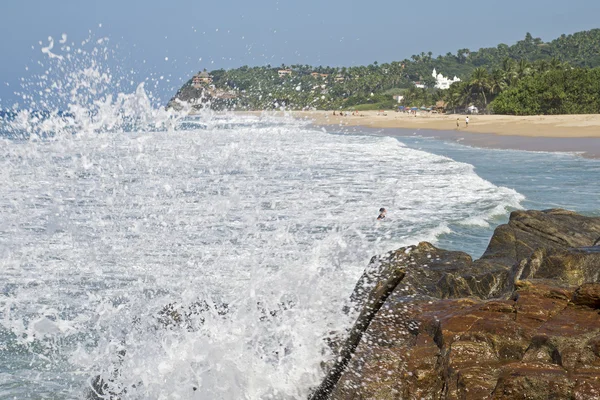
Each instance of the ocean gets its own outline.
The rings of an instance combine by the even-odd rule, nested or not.
[[[333,357],[326,342],[352,325],[352,316],[341,312],[371,256],[424,240],[480,257],[497,225],[506,221],[511,210],[563,207],[598,216],[600,162],[568,154],[479,149],[414,135],[401,137],[371,130],[350,134],[320,128],[289,118],[207,114],[175,119],[157,129],[152,112],[144,114],[144,128],[128,119],[126,129],[93,129],[32,138],[3,137],[0,150],[0,399],[81,399],[95,376],[101,375],[123,399],[304,399],[322,377],[321,363]],[[379,207],[389,209],[386,222],[376,222]]]

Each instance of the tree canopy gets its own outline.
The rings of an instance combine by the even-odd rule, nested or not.
[[[600,113],[600,68],[589,69],[579,68],[557,69],[531,75],[523,79],[512,87],[498,95],[491,105],[493,112],[500,114],[524,115],[585,114]]]
[[[222,69],[211,71],[213,89],[236,92],[236,98],[225,103],[214,102],[228,107],[242,109],[264,109],[284,107],[290,109],[347,109],[355,107],[390,108],[396,104],[390,92],[401,94],[405,97],[404,104],[412,106],[429,106],[440,100],[444,100],[455,109],[471,104],[500,113],[516,113],[517,102],[516,97],[520,90],[531,90],[536,85],[551,85],[554,92],[546,90],[545,95],[562,93],[552,79],[569,78],[572,84],[582,84],[597,75],[586,75],[585,69],[600,67],[600,28],[568,35],[564,35],[550,42],[545,42],[527,33],[524,39],[512,45],[500,44],[496,47],[484,48],[474,51],[463,49],[435,57],[431,52],[423,52],[408,59],[386,63],[375,63],[365,66],[340,67],[297,65],[243,67],[227,70]],[[463,82],[455,83],[447,90],[437,90],[433,88],[435,81],[431,75],[434,68],[449,77],[458,76]],[[200,93],[190,79],[179,91],[176,97],[182,99],[192,98]],[[522,112],[537,112],[538,108],[526,106]],[[280,76],[278,70],[291,70],[291,74]],[[415,87],[415,81],[425,85],[426,89]],[[542,111],[560,109],[539,106]],[[569,72],[572,67],[579,72]],[[538,86],[536,94],[543,89]],[[591,99],[582,95],[581,99]]]

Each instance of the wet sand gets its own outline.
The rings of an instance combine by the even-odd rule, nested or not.
[[[312,121],[315,125],[328,127],[341,132],[358,132],[361,128],[372,128],[368,130],[376,133],[379,127],[382,134],[396,136],[409,136],[416,135],[454,141],[477,147],[534,151],[563,152],[578,153],[585,157],[600,158],[600,115],[573,115],[521,117],[515,116],[475,115],[470,117],[469,127],[465,128],[465,115],[451,115],[419,114],[415,117],[407,114],[390,111],[383,113],[372,111],[361,112],[359,116],[333,116],[333,112],[319,111],[311,112],[292,112],[294,117]],[[456,129],[456,118],[459,118],[460,128]]]
[[[338,116],[333,116],[333,112],[325,111],[313,111],[309,112],[292,112],[295,117],[313,120],[316,125],[364,126],[378,128],[396,128],[456,131],[456,122],[458,117],[460,126],[458,130],[476,133],[488,133],[511,136],[550,137],[575,138],[600,138],[600,114],[585,115],[529,116],[479,115],[469,116],[470,120],[468,129],[465,125],[465,115],[454,115],[423,113],[417,113],[417,117],[407,113],[388,111],[382,113],[375,111],[365,111],[355,116],[350,115],[342,117]]]
[[[403,137],[410,136],[419,136],[457,142],[465,145],[483,148],[532,151],[549,152],[563,152],[574,153],[587,158],[600,158],[600,138],[569,138],[551,137],[511,136],[483,133],[473,133],[461,131],[445,131],[421,129],[375,128],[355,126],[351,127],[338,127],[328,126],[328,130],[351,133],[365,133],[382,135]]]

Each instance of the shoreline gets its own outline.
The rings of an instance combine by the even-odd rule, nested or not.
[[[362,111],[359,115],[333,116],[333,111],[295,111],[291,113],[294,117],[313,120],[318,125],[360,126],[378,128],[395,128],[484,133],[506,136],[517,136],[559,138],[600,138],[600,114],[528,116],[488,115],[469,115],[470,121],[469,126],[465,127],[465,119],[466,115],[418,113],[415,115],[387,110],[382,113],[377,111]],[[456,128],[457,117],[461,128]]]
[[[398,138],[407,137],[425,137],[443,141],[454,142],[462,145],[486,149],[507,150],[538,152],[563,153],[590,159],[600,159],[600,140],[595,138],[575,138],[518,136],[514,135],[509,136],[490,133],[476,133],[456,131],[429,130],[423,129],[418,130],[402,128],[376,128],[361,126],[341,127],[340,131],[344,133],[356,134],[365,133]],[[324,126],[315,124],[315,126],[332,128],[332,126]]]
[[[530,151],[570,153],[587,158],[600,159],[600,115],[569,115],[521,117],[517,116],[471,115],[469,128],[464,127],[465,115],[420,115],[416,117],[387,110],[386,115],[380,115],[375,111],[364,111],[358,116],[333,116],[333,112],[325,111],[316,111],[304,112],[291,112],[292,117],[310,121],[316,126],[336,128],[343,132],[353,133],[365,128],[374,133],[381,133],[389,136],[402,137],[417,135],[456,142],[466,145],[483,148]],[[456,118],[460,119],[460,129],[456,129]]]

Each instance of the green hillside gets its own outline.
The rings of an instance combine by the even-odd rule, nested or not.
[[[521,79],[553,70],[586,69],[600,67],[600,28],[559,37],[547,43],[527,33],[524,39],[512,45],[501,44],[492,48],[483,48],[478,50],[460,49],[456,52],[434,57],[431,52],[412,56],[408,59],[382,64],[375,62],[367,66],[345,67],[330,67],[302,65],[280,66],[242,67],[229,70],[215,70],[210,72],[213,87],[206,85],[206,89],[192,84],[191,78],[179,91],[175,98],[186,100],[197,98],[201,92],[210,101],[212,94],[220,92],[236,93],[225,100],[216,94],[208,104],[237,109],[268,109],[284,107],[291,109],[351,109],[357,106],[361,108],[389,108],[397,105],[392,98],[392,93],[405,95],[405,105],[428,106],[440,100],[446,101],[454,108],[459,108],[467,104],[475,104],[485,109],[502,92],[517,85]],[[445,76],[462,78],[463,82],[452,85],[450,90],[433,90],[435,80],[431,75],[434,68]],[[418,80],[430,89],[417,89],[414,84]],[[279,76],[279,70],[291,70],[289,75]]]

